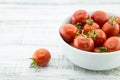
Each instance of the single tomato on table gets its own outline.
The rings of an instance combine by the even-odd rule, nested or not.
[[[41,48],[42,49],[38,49],[33,55],[31,59],[32,59],[32,62],[30,66],[31,68],[34,67],[35,68],[41,66],[46,66],[50,60],[51,59],[51,55],[49,51],[47,49]]]
[[[66,24],[62,26],[62,28],[61,26],[59,31],[60,33],[60,34],[63,39],[64,40],[69,43],[72,42],[75,37],[77,31],[77,27],[75,25],[71,24]]]
[[[75,12],[74,13],[72,16],[72,24],[82,23],[83,22],[89,18],[89,13],[88,15],[87,11],[83,10],[78,10]]]

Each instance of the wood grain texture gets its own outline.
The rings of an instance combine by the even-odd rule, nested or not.
[[[88,3],[92,4],[96,3],[97,4],[119,4],[120,2],[119,0],[99,0],[95,1],[85,0],[0,0],[0,4],[10,4],[14,5],[12,4],[17,5],[70,5],[82,3],[83,4],[90,4]]]
[[[120,14],[119,7],[120,1],[118,0],[105,0],[107,1],[102,0],[94,1],[95,2],[88,0],[39,0],[0,0],[0,80],[119,80],[120,78],[120,67],[111,70],[105,71],[93,71],[84,69],[77,66],[73,64],[64,57],[61,50],[62,44],[60,40],[58,32],[60,27],[65,19],[66,18],[71,15],[72,15],[74,11],[80,9],[84,9],[88,11],[101,10],[103,10],[107,12],[118,14]],[[30,70],[29,65],[31,61],[27,58],[31,57],[35,50],[43,47],[46,48],[51,51],[52,58],[50,62],[46,67],[38,69],[38,70],[31,69]]]

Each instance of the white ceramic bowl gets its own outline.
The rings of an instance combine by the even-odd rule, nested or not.
[[[120,67],[120,51],[111,52],[107,53],[94,53],[81,50],[75,48],[71,46],[63,40],[61,36],[60,35],[59,33],[60,38],[62,42],[62,51],[65,57],[70,61],[76,65],[77,65],[83,68],[93,70],[106,70],[118,67],[119,65]],[[70,23],[70,20],[72,19],[68,18],[67,18],[63,24]]]

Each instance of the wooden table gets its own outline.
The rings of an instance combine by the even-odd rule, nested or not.
[[[99,0],[95,1],[89,0],[0,0],[0,80],[120,80],[120,67],[111,70],[105,71],[93,71],[84,69],[77,66],[73,64],[64,57],[62,53],[61,47],[61,42],[59,38],[58,31],[58,30],[65,18],[66,18],[71,15],[75,11],[79,9],[84,9],[88,11],[103,10],[107,12],[118,14],[120,15],[120,8],[119,10],[120,5],[120,1],[118,0]],[[37,70],[31,69],[29,67],[31,61],[28,59],[31,57],[35,50],[39,49],[40,48],[44,48],[48,49],[51,53],[52,58],[51,58],[50,62],[47,67],[41,67],[41,68]]]

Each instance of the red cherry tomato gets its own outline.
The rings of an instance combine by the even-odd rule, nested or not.
[[[120,50],[120,38],[115,36],[113,37],[108,38],[104,44],[104,48],[105,46],[108,50],[108,52],[112,52],[115,51]]]
[[[94,39],[95,45],[96,47],[100,47],[103,46],[103,45],[106,40],[106,36],[105,32],[100,29],[96,29],[95,32],[96,30],[96,38]]]
[[[84,32],[85,34],[92,31],[94,29],[99,29],[100,28],[98,24],[94,22],[92,21],[94,20],[88,19],[90,20],[86,20],[86,24],[84,26]]]
[[[114,17],[110,18],[112,19],[108,19],[110,20],[104,24],[102,28],[102,29],[106,34],[107,37],[116,36],[120,35],[119,34],[119,24],[114,21]]]
[[[86,38],[80,35],[76,37],[73,42],[73,46],[78,49],[86,51],[93,51],[94,49],[94,42],[92,38]]]
[[[51,58],[50,52],[48,50],[41,48],[43,49],[38,49],[33,55],[32,59],[33,61],[30,66],[32,69],[32,67],[35,68],[41,66],[46,66],[50,60]]]
[[[77,30],[76,26],[75,26],[71,24],[66,24],[62,26],[62,28],[61,26],[59,31],[60,33],[60,34],[65,41],[69,43],[70,42],[72,42],[75,37],[76,32]]]
[[[101,26],[109,19],[109,16],[106,12],[102,11],[98,10],[100,11],[95,11],[91,16],[92,19]]]
[[[72,16],[72,24],[75,24],[84,22],[85,20],[89,18],[89,14],[84,10],[79,10],[75,12]]]

